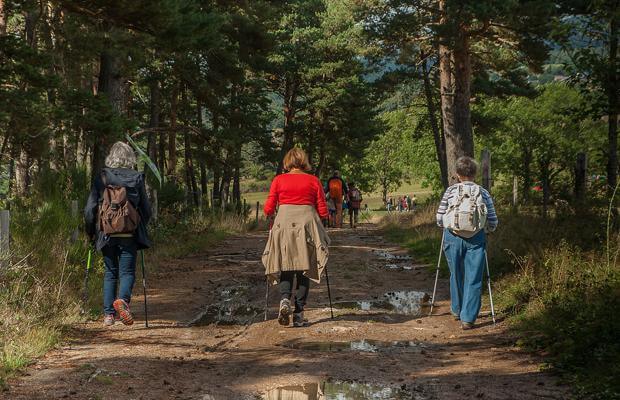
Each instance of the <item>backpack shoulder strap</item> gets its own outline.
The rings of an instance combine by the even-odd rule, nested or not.
[[[107,187],[108,183],[107,182],[107,178],[104,170],[102,170],[100,174],[104,188]]]

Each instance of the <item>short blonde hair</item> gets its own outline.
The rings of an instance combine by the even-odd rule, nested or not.
[[[311,167],[306,152],[300,148],[296,147],[288,151],[283,160],[283,166],[286,171],[289,171],[293,169],[300,169],[306,171],[310,171]]]
[[[132,169],[136,166],[137,162],[136,156],[133,150],[130,146],[123,142],[120,141],[113,144],[108,155],[105,160],[106,167],[111,168],[121,168]]]

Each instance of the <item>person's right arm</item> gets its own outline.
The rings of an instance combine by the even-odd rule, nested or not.
[[[487,208],[487,228],[489,232],[495,231],[498,225],[498,219],[492,198],[490,194],[487,190],[483,189],[482,192],[483,201],[484,201]]]
[[[266,216],[270,216],[274,214],[278,203],[278,179],[276,176],[272,182],[270,187],[270,191],[264,207],[264,213]]]
[[[329,218],[329,214],[326,203],[326,198],[321,183],[317,177],[316,184],[316,208],[319,215],[322,220]]]

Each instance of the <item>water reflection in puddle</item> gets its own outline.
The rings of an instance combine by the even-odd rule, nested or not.
[[[398,261],[407,261],[412,259],[412,257],[408,255],[397,255],[392,253],[385,250],[373,250],[372,252],[380,258],[385,260]]]
[[[252,322],[263,310],[250,302],[248,299],[249,295],[249,286],[240,285],[240,286],[227,287],[219,290],[218,296],[221,300],[219,302],[208,305],[203,311],[191,321],[187,325],[194,326],[204,326],[212,324],[226,325],[247,324]]]
[[[400,388],[351,382],[342,382],[336,381],[332,382],[311,383],[300,385],[283,387],[274,389],[266,393],[263,397],[264,400],[371,400],[377,400],[390,399],[395,400],[412,399],[411,394]]]
[[[295,340],[282,343],[279,346],[300,350],[331,352],[354,351],[371,353],[397,351],[400,353],[406,352],[415,353],[421,353],[428,345],[419,342],[409,341],[383,341],[367,339],[362,340],[342,342],[303,342]]]
[[[379,299],[372,300],[350,301],[338,302],[334,303],[334,307],[340,309],[351,309],[365,311],[383,311],[416,316],[421,316],[425,308],[429,306],[430,296],[424,292],[414,291],[396,291],[386,293]]]

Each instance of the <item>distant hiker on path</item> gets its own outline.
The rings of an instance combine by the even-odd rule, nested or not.
[[[343,210],[343,202],[346,195],[348,191],[346,184],[340,176],[340,172],[336,170],[331,178],[327,182],[325,192],[329,192],[330,198],[334,201],[336,208],[336,227],[342,228]]]
[[[328,223],[328,227],[335,227],[336,207],[334,202],[331,198],[329,192],[326,195],[326,200],[329,214]]]
[[[306,153],[298,148],[292,148],[284,158],[283,165],[287,173],[276,176],[272,182],[267,200],[264,207],[265,215],[270,216],[278,210],[262,259],[269,281],[274,284],[278,283],[281,297],[278,320],[281,325],[288,326],[290,322],[290,314],[293,313],[293,323],[296,328],[308,324],[304,317],[304,308],[307,301],[311,280],[319,283],[321,275],[327,264],[329,253],[328,247],[330,242],[329,237],[320,220],[326,219],[328,215],[323,188],[317,177],[308,173],[311,168]],[[294,279],[296,279],[296,289],[294,310],[291,309],[291,301]]]
[[[349,213],[350,227],[355,228],[358,223],[358,216],[360,211],[361,205],[363,198],[360,190],[356,187],[354,182],[350,182],[348,186],[348,192],[347,197],[349,206],[348,209]]]
[[[105,160],[105,168],[95,177],[85,209],[86,230],[97,250],[102,251],[105,270],[103,288],[104,326],[112,326],[117,316],[125,326],[133,324],[133,316],[130,310],[131,295],[135,280],[137,250],[149,248],[151,243],[148,237],[146,228],[151,216],[151,208],[146,194],[144,174],[135,170],[137,162],[133,148],[122,142],[116,142]]]
[[[472,329],[481,306],[481,294],[483,274],[485,267],[486,235],[485,230],[494,231],[498,224],[498,220],[492,199],[487,190],[474,183],[478,167],[476,161],[469,157],[461,157],[457,160],[456,167],[459,183],[450,186],[444,194],[438,209],[436,217],[438,225],[444,229],[444,250],[450,271],[450,286],[451,312],[456,319],[461,321],[463,329]]]

